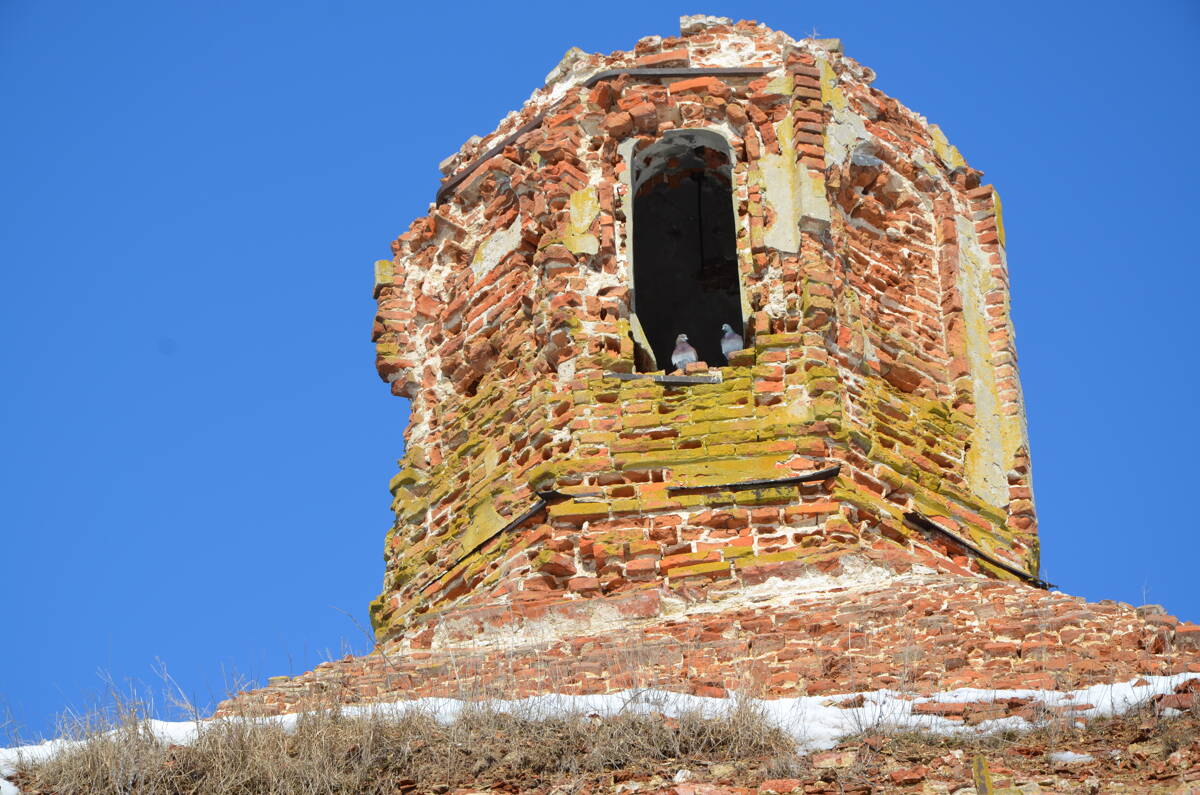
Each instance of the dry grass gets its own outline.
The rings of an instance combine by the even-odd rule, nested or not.
[[[45,763],[20,767],[14,778],[24,793],[373,793],[438,790],[454,786],[535,786],[542,782],[592,779],[611,770],[672,771],[689,765],[768,760],[793,753],[794,742],[749,705],[737,705],[719,717],[620,714],[604,718],[580,714],[551,717],[502,713],[481,705],[469,707],[455,720],[444,725],[420,710],[394,715],[379,711],[356,717],[335,709],[303,714],[290,731],[269,720],[223,719],[206,723],[197,741],[190,746],[168,745],[154,736],[137,706],[126,704],[112,726],[92,721],[82,730],[83,743]]]
[[[1060,750],[1065,748],[1110,750],[1150,741],[1154,743],[1153,756],[1163,757],[1180,748],[1188,747],[1200,734],[1200,701],[1194,707],[1168,718],[1151,703],[1145,703],[1118,715],[1098,718],[1082,723],[1072,716],[1045,713],[1039,716],[1037,726],[1026,730],[1013,730],[984,734],[940,735],[923,732],[896,732],[887,736],[894,751],[901,754],[907,749],[914,756],[951,749],[959,749],[972,753],[1003,755],[1012,752],[1028,756],[1040,753],[1037,749]]]
[[[930,778],[968,786],[972,781],[969,765],[976,756],[989,760],[999,779],[1013,781],[1055,781],[1051,786],[1068,786],[1071,779],[1095,778],[1106,785],[1128,787],[1121,792],[1139,793],[1152,791],[1147,780],[1168,781],[1184,769],[1170,763],[1173,752],[1193,750],[1192,761],[1200,761],[1200,701],[1190,709],[1169,717],[1148,702],[1121,714],[1079,723],[1076,717],[1045,712],[1037,716],[1039,724],[1029,730],[950,735],[876,727],[875,732],[845,738],[837,748],[854,750],[854,762],[846,768],[820,771],[806,770],[802,757],[793,775],[833,782],[840,793],[866,792],[886,781],[888,771],[921,765],[930,768]],[[1052,752],[1067,750],[1092,755],[1094,763],[1069,769],[1053,760]],[[1081,789],[1060,790],[1095,792],[1080,783]]]
[[[561,786],[606,791],[625,780],[670,779],[681,767],[692,771],[698,781],[749,786],[771,778],[796,778],[822,792],[869,792],[900,767],[928,766],[930,778],[970,784],[969,761],[976,756],[1011,765],[1010,777],[1039,780],[1059,774],[1048,753],[1066,749],[1092,754],[1097,761],[1086,769],[1110,781],[1135,781],[1158,770],[1177,749],[1200,763],[1200,704],[1170,719],[1149,703],[1120,716],[1077,725],[1074,716],[1042,709],[1036,713],[1039,725],[1031,731],[948,737],[889,728],[887,717],[844,739],[835,751],[849,751],[850,762],[831,769],[795,752],[794,739],[767,721],[754,702],[732,699],[729,710],[716,718],[693,713],[674,718],[626,713],[603,717],[576,712],[500,712],[479,692],[454,722],[440,723],[432,714],[415,709],[403,712],[344,710],[332,705],[342,694],[330,690],[328,706],[297,717],[286,729],[275,719],[243,717],[196,722],[204,728],[193,745],[171,745],[156,737],[144,716],[152,711],[147,702],[110,690],[112,706],[60,725],[59,737],[83,741],[44,764],[22,764],[13,778],[25,793],[370,793],[443,792],[456,787],[517,792]],[[180,696],[167,700],[195,715]]]

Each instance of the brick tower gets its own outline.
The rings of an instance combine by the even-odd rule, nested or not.
[[[384,589],[370,611],[379,637],[422,646],[483,630],[489,622],[644,603],[646,593],[693,602],[764,586],[779,591],[815,572],[859,582],[916,566],[943,573],[1041,583],[1023,408],[1017,375],[999,197],[933,124],[870,86],[874,73],[843,55],[838,40],[797,40],[759,25],[685,16],[679,38],[647,37],[632,50],[601,57],[572,49],[525,105],[441,165],[445,178],[430,211],[393,244],[395,258],[376,264],[378,370],[395,392],[412,400],[405,453],[391,487],[397,520],[387,537]],[[682,332],[702,359],[678,371],[669,360]],[[721,349],[723,323],[743,340],[727,357]]]
[[[395,259],[376,263],[376,334],[379,374],[412,403],[405,455],[391,485],[397,521],[387,536],[384,590],[371,606],[378,647],[227,699],[217,714],[278,714],[336,701],[361,703],[429,696],[475,698],[604,693],[644,687],[713,696],[745,691],[771,698],[900,689],[926,696],[960,687],[1068,689],[1156,674],[1200,673],[1200,626],[1177,621],[1160,607],[1094,602],[1049,590],[1041,580],[1021,396],[1017,379],[999,199],[933,125],[871,87],[872,72],[843,55],[837,40],[797,40],[754,23],[685,16],[679,38],[645,37],[632,52],[600,56],[572,50],[525,106],[441,165],[446,176],[431,210],[394,243]],[[973,718],[961,703],[931,707],[958,720],[1020,715],[1025,701],[1008,698],[987,705]],[[670,358],[682,333],[701,360],[675,370]]]

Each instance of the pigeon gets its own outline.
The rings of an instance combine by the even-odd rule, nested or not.
[[[723,333],[721,340],[721,349],[728,363],[730,354],[736,351],[743,349],[744,345],[742,337],[734,331],[728,323],[722,324],[721,329]]]
[[[672,352],[671,359],[672,365],[677,369],[684,369],[686,365],[698,361],[698,355],[696,351],[688,342],[688,338],[686,334],[679,334],[676,339],[676,346]]]

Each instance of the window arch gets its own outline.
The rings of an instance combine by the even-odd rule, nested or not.
[[[637,343],[637,370],[672,370],[671,357],[678,334],[685,333],[701,360],[718,367],[727,363],[721,350],[722,324],[729,324],[737,334],[742,334],[742,307],[738,269],[730,151],[725,139],[715,132],[703,130],[667,131],[658,141],[632,155],[631,177],[633,198],[632,249],[634,295],[633,308],[641,333]]]

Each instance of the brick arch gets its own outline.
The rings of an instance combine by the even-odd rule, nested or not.
[[[718,366],[726,363],[720,349],[721,324],[727,323],[742,334],[743,286],[739,272],[738,251],[739,209],[735,201],[734,150],[723,135],[707,128],[669,130],[656,140],[640,147],[634,142],[627,151],[630,214],[625,243],[633,294],[634,329],[638,370],[671,370],[670,358],[677,334],[686,333],[703,360]]]

